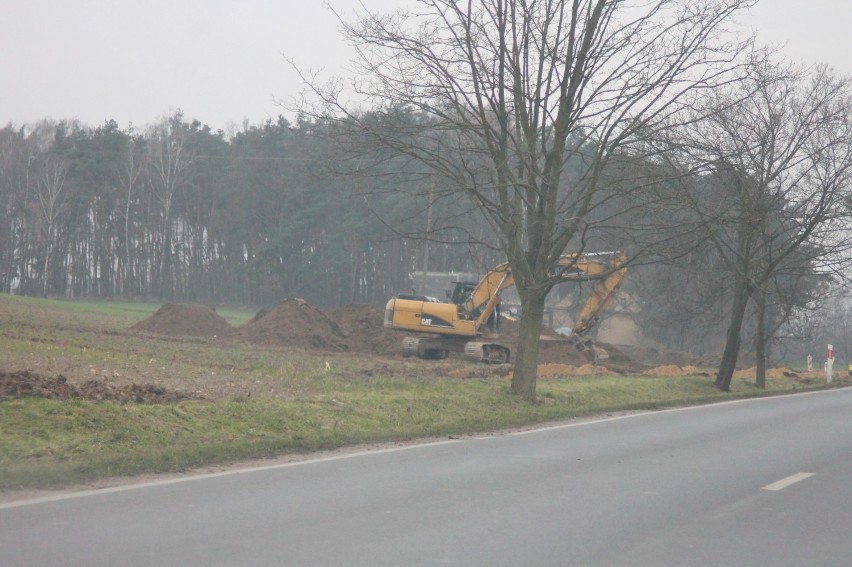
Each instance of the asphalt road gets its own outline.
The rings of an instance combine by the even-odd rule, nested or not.
[[[467,566],[665,566],[852,565],[852,388],[620,417],[526,432],[381,451],[33,501],[0,505],[0,566],[96,566],[331,565],[354,566],[462,565]]]

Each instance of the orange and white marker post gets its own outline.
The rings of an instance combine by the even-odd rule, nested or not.
[[[828,384],[832,384],[832,367],[834,362],[834,358],[833,345],[828,343],[827,347],[825,368],[826,372],[826,379]]]

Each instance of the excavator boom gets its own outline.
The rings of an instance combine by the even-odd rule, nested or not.
[[[611,303],[626,274],[626,268],[623,267],[612,271],[603,278],[596,280],[591,293],[575,321],[572,331],[572,335],[586,335],[599,322],[600,316],[604,313]]]

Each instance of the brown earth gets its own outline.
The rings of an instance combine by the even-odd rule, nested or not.
[[[301,299],[286,299],[269,311],[264,310],[239,328],[239,336],[249,342],[273,346],[285,346],[335,351],[348,350],[347,333],[333,320],[318,308]]]
[[[383,327],[384,312],[379,308],[364,304],[352,304],[324,311],[302,299],[286,299],[273,308],[261,310],[250,320],[237,329],[232,327],[210,307],[196,304],[166,304],[150,317],[132,326],[133,330],[172,336],[235,337],[256,344],[329,351],[342,351],[389,356],[400,355],[402,334]],[[540,351],[541,363],[570,364],[580,366],[594,362],[593,352],[579,352],[566,339],[547,329],[543,333]],[[631,358],[612,345],[604,345],[610,357],[607,364],[623,371],[643,370],[634,364]],[[517,321],[504,320],[501,325],[499,342],[516,352],[519,334]]]
[[[131,330],[168,335],[181,335],[207,337],[229,337],[235,335],[235,329],[211,307],[205,305],[185,303],[180,304],[168,303],[162,306],[154,315],[132,326]]]
[[[383,325],[383,311],[379,308],[363,304],[352,304],[324,311],[301,299],[286,299],[271,309],[261,310],[249,321],[237,329],[233,328],[210,307],[191,304],[167,304],[149,318],[135,325],[133,329],[169,335],[236,337],[247,342],[269,346],[293,347],[314,350],[361,353],[385,356],[400,356],[402,333],[385,329]],[[659,364],[697,365],[697,358],[686,355],[632,347],[626,348],[605,344],[598,344],[609,356],[604,360],[596,360],[593,350],[580,351],[564,338],[549,329],[542,333],[539,358],[541,364],[554,364],[586,369],[602,363],[610,373],[642,373]],[[517,352],[519,326],[517,321],[505,319],[501,324],[499,342],[509,347],[513,354]]]
[[[287,299],[271,310],[262,310],[255,317],[240,328],[239,333],[242,338],[250,342],[272,346],[292,346],[311,349],[343,351],[391,356],[400,352],[401,334],[384,328],[383,324],[384,314],[381,309],[365,304],[351,304],[339,308],[323,311],[301,299]]]
[[[338,321],[346,334],[346,342],[349,350],[354,352],[392,356],[400,352],[401,344],[401,334],[397,332],[384,328],[384,310],[365,304],[351,304],[346,306],[330,310],[328,313],[332,320]]]
[[[0,371],[0,401],[25,397],[36,397],[54,399],[81,399],[103,401],[113,401],[121,403],[154,403],[175,402],[190,399],[201,399],[200,396],[169,390],[159,386],[148,384],[143,385],[135,384],[116,386],[93,380],[86,381],[78,386],[73,385],[62,375],[52,378],[28,371],[8,373]]]
[[[360,370],[365,373],[394,372],[388,364],[390,358],[401,358],[401,333],[383,328],[384,312],[379,308],[359,303],[334,309],[322,310],[301,299],[287,299],[271,309],[259,311],[251,320],[238,328],[232,327],[210,307],[196,304],[165,304],[151,317],[131,327],[134,332],[163,335],[170,341],[205,342],[231,340],[272,347],[291,347],[328,353],[330,364],[334,365],[336,357],[358,354],[376,357],[374,367]],[[35,396],[67,399],[80,398],[148,403],[186,399],[228,399],[258,395],[279,395],[274,385],[262,378],[251,380],[234,380],[226,370],[192,377],[172,378],[168,371],[168,361],[153,358],[143,363],[80,365],[74,358],[41,356],[22,366],[30,371],[0,374],[0,399],[23,396]],[[652,376],[710,375],[717,361],[686,354],[656,349],[598,344],[607,354],[596,359],[593,350],[580,351],[564,338],[551,331],[544,331],[540,345],[539,375],[543,377],[619,374],[644,374]],[[410,364],[430,365],[436,375],[463,378],[510,376],[512,365],[491,366],[462,363],[455,355],[445,362],[410,360]],[[518,343],[518,322],[513,320],[503,320],[499,342],[509,347],[515,357]]]

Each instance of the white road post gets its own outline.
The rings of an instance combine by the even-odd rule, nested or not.
[[[827,347],[825,368],[826,370],[826,379],[828,384],[832,384],[832,368],[834,360],[833,345],[828,343]]]

